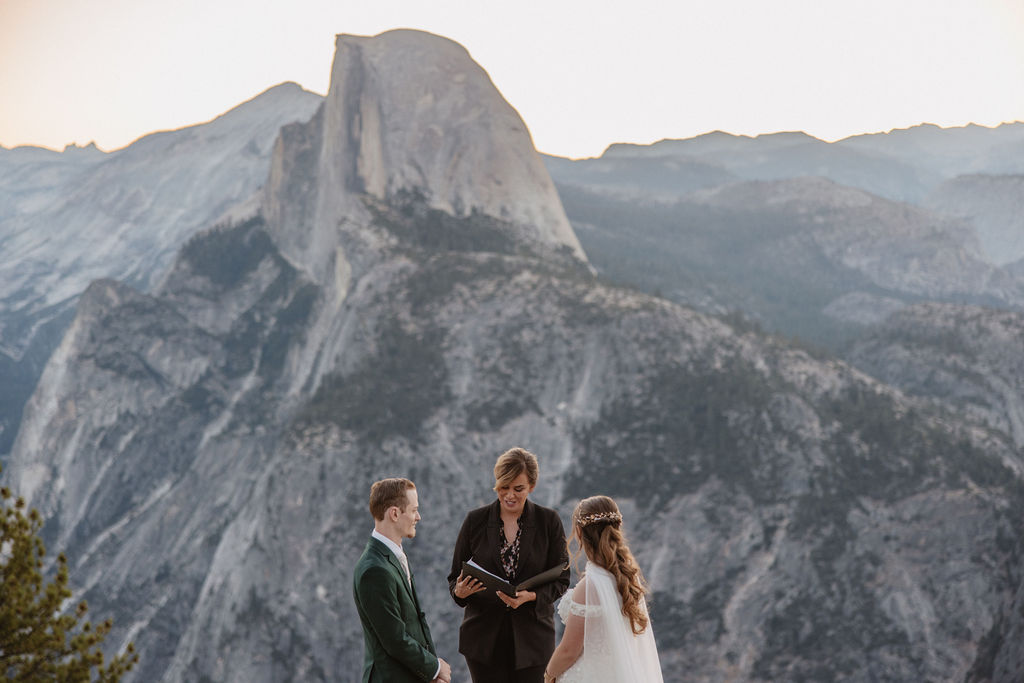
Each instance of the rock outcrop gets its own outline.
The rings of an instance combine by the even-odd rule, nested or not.
[[[366,200],[416,204],[460,218],[481,215],[507,223],[506,232],[524,246],[547,252],[559,250],[584,263],[585,257],[565,215],[554,187],[518,113],[497,92],[486,73],[458,43],[417,31],[395,30],[373,38],[339,35],[330,88],[323,113],[309,124],[286,131],[275,154],[272,173],[264,191],[263,209],[269,221],[278,227],[277,241],[284,253],[319,277],[329,266],[339,227],[366,225],[370,216],[364,206]],[[315,164],[303,163],[305,156],[315,157]]]

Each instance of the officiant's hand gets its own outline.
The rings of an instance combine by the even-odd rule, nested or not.
[[[496,595],[508,606],[513,609],[515,609],[527,602],[536,600],[536,592],[522,590],[517,592],[517,596],[513,598],[500,591],[496,591]]]
[[[460,573],[455,588],[454,593],[457,598],[462,599],[481,591],[486,590],[486,586],[481,582],[470,576]]]

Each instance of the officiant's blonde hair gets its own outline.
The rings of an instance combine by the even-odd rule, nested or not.
[[[537,457],[526,449],[519,447],[515,447],[506,451],[498,458],[494,468],[494,475],[496,483],[494,488],[496,492],[502,485],[509,485],[524,472],[531,487],[535,486],[539,477],[539,467]]]
[[[633,633],[642,634],[650,621],[641,607],[641,600],[647,592],[646,582],[621,529],[622,516],[615,501],[608,496],[599,495],[584,499],[576,507],[572,516],[573,530],[568,543],[573,562],[577,564],[581,550],[593,562],[612,574],[622,601],[622,612],[630,621]],[[574,551],[571,544],[574,538],[581,548]]]

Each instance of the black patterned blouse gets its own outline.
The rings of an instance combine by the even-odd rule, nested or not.
[[[518,566],[520,545],[520,540],[522,529],[522,514],[517,520],[517,531],[514,539],[509,543],[502,528],[502,545],[500,551],[501,564],[506,576],[509,581],[514,581],[518,570]]]

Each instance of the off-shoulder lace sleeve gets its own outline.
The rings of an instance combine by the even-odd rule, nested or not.
[[[570,615],[571,594],[571,590],[563,595],[559,601],[557,608],[559,616],[563,624],[566,624]]]
[[[584,617],[589,616],[594,617],[601,613],[601,605],[589,605],[578,603],[572,600],[573,590],[569,590],[562,597],[558,605],[558,613],[563,623],[567,623],[569,616],[572,615]]]

